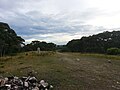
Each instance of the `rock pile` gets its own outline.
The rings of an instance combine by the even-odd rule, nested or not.
[[[48,83],[43,80],[37,80],[35,76],[31,75],[27,76],[29,77],[21,77],[21,78],[14,76],[2,78],[1,76],[0,81],[0,90],[50,90],[54,87],[53,86],[48,84]]]

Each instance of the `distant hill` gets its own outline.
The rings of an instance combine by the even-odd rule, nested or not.
[[[10,26],[6,23],[0,22],[0,53],[2,57],[4,53],[5,54],[8,54],[18,52],[21,46],[22,43],[23,45],[24,39],[19,36],[18,37],[14,30],[10,28]]]
[[[108,48],[120,48],[120,31],[114,31],[110,32],[106,31],[106,32],[101,33],[87,37],[82,37],[81,39],[77,39],[69,41],[66,46],[67,46],[68,49],[73,52],[85,52],[100,53],[105,53]]]

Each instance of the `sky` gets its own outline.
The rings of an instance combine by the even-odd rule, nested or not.
[[[87,36],[99,33],[106,31],[111,31],[115,30],[119,31],[120,29],[120,0],[0,0],[0,22],[4,22],[9,24],[11,28],[15,30],[15,32],[23,38],[25,39],[26,43],[29,43],[34,40],[44,41],[48,42],[52,42],[60,45],[65,44],[69,41],[73,39],[79,39],[83,36]]]

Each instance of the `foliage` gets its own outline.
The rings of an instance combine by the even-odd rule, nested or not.
[[[120,31],[115,31],[111,32],[105,31],[107,32],[100,33],[96,35],[94,35],[87,37],[83,37],[80,39],[72,40],[68,42],[66,46],[71,50],[69,51],[76,52],[82,52],[97,53],[106,53],[107,49],[110,48],[114,47],[116,48],[120,48]]]
[[[107,49],[107,54],[113,55],[117,55],[120,54],[120,49],[118,48],[111,48]]]
[[[31,43],[24,46],[23,49],[25,51],[36,51],[38,47],[39,47],[41,51],[55,51],[56,49],[56,45],[53,43],[49,43],[37,41],[32,41]]]
[[[8,24],[0,22],[0,52],[1,56],[5,55],[6,54],[16,53],[16,52],[20,51],[21,45],[22,43],[23,45],[24,39],[22,39],[19,35],[18,37],[14,30],[10,28]]]
[[[66,45],[57,45],[56,50],[60,52],[69,52],[69,49],[70,48],[66,47]]]

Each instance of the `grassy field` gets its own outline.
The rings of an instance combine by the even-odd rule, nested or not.
[[[41,52],[41,54],[37,54],[36,52],[28,52],[24,53],[21,53],[15,56],[6,57],[0,58],[0,76],[8,76],[12,75],[21,76],[26,76],[29,71],[34,71],[34,72],[36,76],[39,80],[43,79],[54,86],[54,90],[120,90],[120,56],[113,56],[98,54],[87,54],[73,53],[69,53],[49,52]]]

